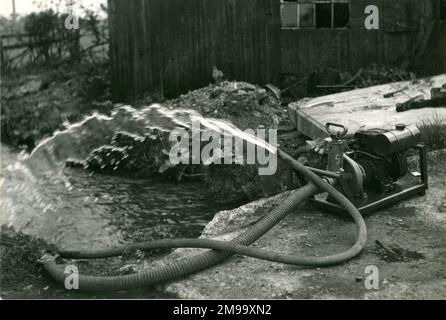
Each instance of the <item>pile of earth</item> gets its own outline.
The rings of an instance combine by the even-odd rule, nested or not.
[[[226,119],[242,130],[250,128],[255,129],[261,126],[269,128],[287,122],[287,118],[286,109],[282,107],[280,99],[272,92],[264,88],[243,82],[230,82],[226,81],[221,83],[208,86],[188,93],[176,99],[168,101],[165,104],[175,109],[192,109],[197,111],[202,115],[209,118]]]
[[[224,165],[186,164],[174,165],[169,161],[169,151],[174,143],[168,140],[172,129],[179,126],[190,130],[191,117],[201,117],[205,119],[220,119],[242,130],[249,129],[256,130],[260,128],[269,129],[277,129],[279,146],[292,154],[305,141],[289,122],[287,112],[276,93],[270,90],[244,82],[225,82],[213,84],[181,96],[176,99],[164,102],[162,106],[154,105],[137,109],[127,106],[118,106],[114,112],[114,119],[123,117],[127,126],[132,126],[132,130],[120,130],[115,133],[109,143],[93,150],[86,159],[72,159],[66,163],[71,166],[81,166],[88,170],[105,173],[132,175],[138,177],[155,177],[177,181],[191,179],[200,180],[207,184],[209,192],[218,201],[236,201],[251,200],[276,194],[298,185],[298,180],[288,166],[278,161],[277,172],[270,176],[259,176],[259,165],[238,164]],[[145,131],[137,130],[130,123],[138,123]]]
[[[0,235],[0,282],[3,288],[14,286],[19,283],[23,283],[27,281],[31,281],[40,276],[42,272],[42,267],[37,261],[47,252],[53,251],[56,249],[41,239],[36,239],[22,233],[15,232],[15,230],[2,225]]]

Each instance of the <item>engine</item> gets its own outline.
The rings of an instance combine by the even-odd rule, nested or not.
[[[363,173],[364,187],[373,189],[379,191],[388,191],[392,189],[396,181],[406,175],[408,171],[407,157],[409,152],[420,142],[420,132],[418,128],[414,126],[397,125],[396,130],[388,130],[376,129],[360,131],[356,133],[354,138],[349,147],[351,151],[346,153],[359,165]]]

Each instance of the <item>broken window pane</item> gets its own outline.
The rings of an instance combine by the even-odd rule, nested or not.
[[[294,28],[298,27],[298,13],[297,6],[298,6],[296,2],[285,2],[281,4],[281,13],[282,27],[285,28]]]
[[[334,3],[334,28],[342,28],[347,27],[347,26],[349,22],[349,4],[347,3]]]
[[[302,28],[309,27],[314,27],[314,5],[312,4],[300,4],[299,11],[299,19],[300,25],[298,26]]]
[[[319,28],[331,28],[332,26],[332,4],[330,3],[316,3],[316,27]]]

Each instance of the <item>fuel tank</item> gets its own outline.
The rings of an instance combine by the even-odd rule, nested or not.
[[[358,132],[355,136],[361,146],[369,152],[383,157],[388,155],[398,153],[415,146],[420,142],[420,130],[415,126],[408,126],[401,124],[397,125],[395,130],[370,130]]]

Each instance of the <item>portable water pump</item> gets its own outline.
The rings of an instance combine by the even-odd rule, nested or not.
[[[427,162],[427,148],[420,143],[420,130],[414,126],[399,125],[393,130],[374,129],[358,131],[353,138],[346,139],[347,129],[339,124],[327,123],[326,128],[331,137],[324,140],[323,145],[314,149],[321,157],[326,166],[326,170],[316,170],[319,175],[326,176],[336,179],[336,188],[346,196],[359,210],[362,214],[366,214],[396,202],[415,195],[424,195],[428,187]],[[315,196],[314,202],[323,208],[336,211],[344,211],[344,209],[335,203],[330,196],[322,195]],[[419,171],[409,172],[408,157],[418,154],[419,158]]]

